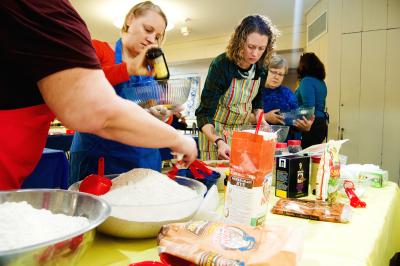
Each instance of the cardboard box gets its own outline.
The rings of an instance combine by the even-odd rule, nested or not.
[[[296,198],[308,196],[309,181],[310,167],[310,157],[301,155],[289,155],[276,158],[276,175],[275,196],[282,198]]]

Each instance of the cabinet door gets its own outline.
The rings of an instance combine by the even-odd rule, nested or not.
[[[360,131],[359,140],[359,163],[372,163],[377,165],[381,164],[382,141],[383,125],[384,97],[386,62],[386,30],[366,32],[362,33],[362,47],[361,70],[361,86],[360,97],[353,100],[360,102],[360,123],[359,127]]]
[[[392,28],[400,27],[400,0],[388,0],[388,27],[389,29]]]
[[[344,144],[341,149],[340,153],[348,156],[348,163],[355,163],[359,162],[358,154],[359,148],[359,137],[360,133],[359,118],[360,107],[359,104],[359,100],[361,85],[360,81],[361,75],[361,33],[353,33],[351,34],[343,34],[342,37],[341,72],[341,80],[340,85],[341,89],[340,96],[340,120],[339,122],[340,126],[339,130],[340,138],[351,140]]]
[[[344,33],[357,32],[361,32],[362,28],[362,0],[343,0],[342,5],[342,32]]]
[[[385,100],[384,116],[383,135],[382,164],[383,169],[389,170],[389,176],[392,181],[398,182],[399,178],[400,164],[400,138],[398,137],[400,130],[400,77],[399,73],[400,65],[400,55],[399,51],[400,43],[400,29],[395,29],[391,30],[388,30],[387,35],[386,77]]]
[[[363,0],[362,4],[363,10],[363,31],[375,30],[382,29],[386,29],[387,27],[387,16],[388,12],[387,5],[387,0]]]

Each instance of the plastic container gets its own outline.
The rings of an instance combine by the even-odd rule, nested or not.
[[[158,80],[162,80],[169,79],[170,76],[169,71],[164,54],[160,48],[152,48],[147,51],[146,56],[146,57],[154,69],[155,73],[154,79]]]
[[[275,155],[283,155],[283,154],[288,152],[288,150],[287,143],[279,142],[277,143],[276,144]]]
[[[296,153],[302,150],[301,144],[301,140],[288,140],[288,152],[291,153]]]
[[[319,166],[320,160],[321,160],[321,156],[312,156],[311,159],[311,168],[310,185],[311,191],[313,195],[316,195],[316,182],[317,174]]]
[[[218,180],[220,177],[220,173],[219,173],[215,171],[210,175],[206,175],[204,179],[199,179],[194,177],[192,173],[189,169],[179,169],[179,170],[177,174],[179,176],[189,177],[187,178],[195,179],[200,182],[204,184],[207,188],[208,191],[212,186],[217,184]]]

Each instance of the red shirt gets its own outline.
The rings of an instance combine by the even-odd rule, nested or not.
[[[115,53],[108,43],[97,40],[92,40],[93,47],[95,48],[97,56],[99,60],[104,72],[106,77],[110,83],[114,86],[118,84],[129,80],[129,75],[127,70],[127,66],[125,62],[118,64],[115,63]]]
[[[39,160],[45,145],[50,123],[54,116],[50,109],[46,106],[36,83],[45,77],[62,70],[78,67],[97,69],[101,68],[91,44],[90,36],[85,24],[67,0],[49,1],[19,0],[2,0],[0,4],[0,58],[2,58],[0,74],[0,189],[16,189],[20,187],[25,177],[31,173]]]

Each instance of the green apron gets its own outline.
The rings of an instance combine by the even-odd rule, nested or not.
[[[250,79],[240,79],[234,78],[231,83],[230,87],[220,99],[217,106],[216,112],[213,119],[216,132],[217,135],[223,138],[228,145],[231,146],[231,138],[233,131],[241,130],[242,126],[250,123],[250,116],[252,112],[252,101],[256,96],[258,92],[261,78],[256,80]],[[201,132],[199,132],[199,148],[201,160],[218,160],[218,155],[217,150],[213,143],[209,141],[205,135]]]

